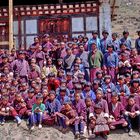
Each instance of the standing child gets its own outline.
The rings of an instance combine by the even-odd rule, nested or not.
[[[82,138],[84,135],[84,128],[85,124],[86,110],[86,105],[84,101],[84,100],[81,99],[81,97],[80,93],[76,92],[74,96],[73,106],[77,113],[77,115],[75,123],[75,137],[78,138],[79,138],[80,134]]]
[[[97,104],[96,106],[95,104],[95,125],[94,132],[96,136],[100,135],[104,138],[107,139],[107,136],[109,133],[108,118],[103,111],[102,105],[101,104]]]
[[[30,117],[31,125],[31,130],[33,130],[36,123],[39,123],[39,126],[38,124],[40,130],[42,127],[43,114],[45,110],[45,105],[41,102],[43,102],[43,98],[42,94],[39,93],[36,97],[36,102],[33,106],[32,109],[32,113]]]

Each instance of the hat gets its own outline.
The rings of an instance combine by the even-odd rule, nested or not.
[[[21,83],[21,86],[27,86],[27,83],[23,83],[25,82]]]
[[[103,108],[102,104],[98,103],[100,104],[96,104],[94,108],[97,109],[103,109]]]
[[[93,79],[93,84],[100,84],[100,81],[95,79],[94,81]]]
[[[109,34],[107,30],[103,30],[102,34]]]
[[[76,84],[80,82],[76,79],[73,79],[72,82],[74,84]]]
[[[94,117],[94,115],[95,114],[91,113],[89,114],[89,118]]]

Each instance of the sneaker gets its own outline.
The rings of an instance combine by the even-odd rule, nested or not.
[[[129,136],[134,136],[133,130],[131,128],[130,131],[128,133]]]
[[[21,119],[19,119],[17,123],[19,126],[21,123]]]
[[[42,125],[40,123],[38,127],[39,127],[40,130],[42,127]]]
[[[80,136],[79,132],[76,132],[75,135],[75,139],[81,138],[80,137]]]
[[[3,121],[2,120],[1,125],[4,125],[6,123]]]
[[[30,129],[30,130],[34,130],[35,127],[33,125]]]

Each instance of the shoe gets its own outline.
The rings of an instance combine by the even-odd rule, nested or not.
[[[40,123],[38,127],[39,127],[40,130],[42,127],[42,125]]]
[[[30,129],[30,130],[34,130],[35,127],[33,125]]]
[[[75,134],[75,139],[76,139],[80,138],[80,134],[81,133],[77,132]]]
[[[108,139],[108,136],[104,134],[101,136],[105,139]]]
[[[2,120],[1,125],[4,125],[6,123],[3,121]]]
[[[17,123],[19,126],[21,123],[21,119],[19,119]]]
[[[130,131],[129,130],[128,135],[132,137],[133,136],[134,136],[133,130],[131,128]]]
[[[62,131],[63,127],[61,126],[57,129],[60,131]]]

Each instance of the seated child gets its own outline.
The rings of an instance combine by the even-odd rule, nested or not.
[[[106,139],[107,139],[107,136],[109,133],[108,118],[103,111],[103,108],[101,104],[97,104],[96,106],[95,104],[95,125],[94,132],[96,136],[100,136],[99,135]]]
[[[15,96],[15,100],[13,102],[13,106],[16,111],[18,114],[21,119],[26,113],[27,109],[26,104],[23,99],[22,95],[19,93],[18,92]]]
[[[115,126],[121,125],[122,127],[126,127],[128,124],[124,117],[124,111],[125,113],[124,107],[121,102],[118,101],[118,95],[116,93],[112,93],[111,99],[111,103],[109,105],[109,113],[110,111],[109,123],[110,129],[114,129],[117,127]]]
[[[9,97],[5,95],[5,96],[2,97],[2,100],[0,104],[0,122],[3,126],[4,125],[5,119],[6,118],[11,116],[15,118],[18,124],[18,126],[21,122],[21,120],[18,115],[14,108],[10,105],[9,101]]]
[[[138,130],[140,134],[140,108],[135,102],[135,100],[133,96],[130,96],[128,100],[128,105],[126,106],[125,117],[128,123],[129,135],[130,136],[134,135],[133,134],[132,131],[133,133],[132,127],[134,121],[137,125],[138,122]]]
[[[39,93],[36,97],[36,102],[33,106],[32,109],[32,113],[30,117],[30,119],[31,125],[30,123],[31,127],[31,131],[32,129],[33,131],[35,124],[39,123],[38,127],[39,127],[40,130],[42,127],[43,114],[45,110],[45,105],[41,102],[43,102],[43,97],[41,93]]]
[[[61,113],[57,113],[58,119],[58,123],[60,127],[59,128],[60,132],[61,131],[61,129],[64,134],[67,130],[68,126],[73,126],[75,121],[76,113],[76,111],[72,109],[72,105],[71,101],[67,101],[65,102],[64,103],[63,107],[60,112]]]
[[[48,125],[53,125],[55,122],[56,114],[58,111],[59,113],[61,109],[61,105],[59,100],[57,98],[56,100],[56,95],[55,91],[50,91],[49,94],[49,98],[46,103],[45,106],[46,106],[46,110],[44,114],[43,122]]]

